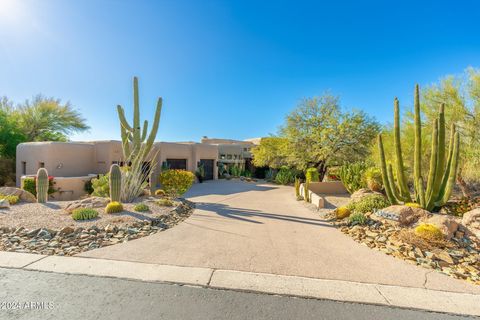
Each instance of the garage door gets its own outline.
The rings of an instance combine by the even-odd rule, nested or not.
[[[187,159],[167,159],[167,164],[170,169],[174,169],[187,170]]]
[[[201,159],[200,161],[200,165],[203,165],[205,173],[204,181],[205,180],[213,180],[214,176],[214,160],[212,159]]]

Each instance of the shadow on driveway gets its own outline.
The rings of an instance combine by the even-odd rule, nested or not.
[[[236,194],[244,192],[257,191],[268,191],[273,190],[279,187],[272,185],[260,185],[266,183],[262,181],[256,183],[252,182],[246,182],[234,180],[216,180],[214,181],[206,181],[202,183],[198,183],[193,185],[191,189],[185,194],[184,198],[189,198],[210,195],[229,195]]]
[[[232,207],[224,204],[216,203],[201,203],[196,203],[196,208],[202,210],[214,213],[222,217],[235,219],[256,224],[263,224],[263,222],[251,219],[256,217],[261,218],[272,219],[286,221],[319,226],[332,228],[333,226],[320,219],[315,219],[296,216],[269,213],[258,210]],[[197,213],[197,215],[208,218],[210,216]]]

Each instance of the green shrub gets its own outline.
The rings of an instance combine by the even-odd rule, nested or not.
[[[110,214],[111,213],[118,213],[122,211],[123,211],[123,206],[121,203],[114,201],[108,204],[105,209],[105,212]]]
[[[26,177],[22,182],[22,189],[31,193],[35,196],[37,195],[36,192],[36,177]],[[54,188],[54,177],[49,175],[48,180],[49,184],[48,193],[49,195],[55,193],[56,191]]]
[[[362,188],[366,187],[363,177],[363,175],[367,168],[366,164],[362,162],[358,162],[356,163],[349,163],[345,164],[340,168],[339,173],[340,178],[345,187],[349,193],[353,193],[358,190]]]
[[[147,205],[143,203],[139,203],[134,206],[134,210],[138,212],[145,212],[150,210],[151,209]]]
[[[182,170],[166,170],[161,173],[159,179],[162,187],[166,194],[172,197],[177,197],[182,195],[189,190],[194,182],[195,178],[194,174],[188,171]]]
[[[319,182],[319,174],[317,169],[315,168],[308,168],[305,175],[307,180],[310,182]]]
[[[14,195],[6,195],[0,194],[0,200],[7,200],[11,206],[17,204],[20,200],[20,198],[18,196]]]
[[[300,188],[301,182],[299,178],[295,178],[295,182],[294,184],[295,190],[295,194],[296,198],[298,201],[303,200],[303,198],[300,194]]]
[[[98,212],[95,210],[91,208],[79,208],[72,211],[72,218],[75,220],[89,220],[94,218],[98,216]]]
[[[367,169],[366,169],[363,176],[366,186],[371,190],[376,192],[380,192],[383,188],[383,183],[381,170],[375,167],[371,167]]]
[[[279,184],[286,185],[290,184],[294,182],[296,176],[296,172],[294,170],[287,167],[282,167],[276,175],[275,180],[275,182]]]
[[[270,168],[265,172],[265,180],[271,182],[275,181],[276,175],[276,171],[274,169]]]
[[[93,191],[91,194],[94,196],[109,198],[109,178],[108,174],[104,174],[106,175],[101,175],[97,178],[92,179],[92,185]]]
[[[390,206],[390,202],[382,195],[371,195],[365,197],[358,201],[349,203],[347,207],[351,211],[357,213],[361,213],[374,212],[377,210]]]
[[[92,180],[89,180],[85,182],[84,187],[84,191],[88,194],[92,194],[94,191],[92,183]]]
[[[366,216],[362,213],[358,212],[355,213],[349,216],[349,220],[350,224],[357,224],[362,225],[366,224],[367,220]]]
[[[155,203],[160,206],[163,206],[170,207],[174,205],[174,202],[172,200],[165,198],[163,199],[157,200]]]

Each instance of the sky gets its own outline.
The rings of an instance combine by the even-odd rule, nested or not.
[[[253,1],[247,0],[229,1],[199,0],[195,1],[59,0],[0,0],[0,95],[19,103],[39,94],[68,101],[82,113],[91,129],[87,132],[73,135],[72,140],[120,139],[116,104],[125,106],[128,120],[132,115],[132,77],[139,76],[141,119],[152,119],[158,97],[163,97],[164,104],[157,141],[199,141],[202,136],[241,139],[265,136],[276,133],[286,115],[304,98],[317,96],[327,92],[339,96],[343,109],[362,109],[382,123],[391,121],[393,114],[393,100],[397,95],[403,108],[412,107],[414,85],[428,86],[436,82],[445,75],[462,73],[467,66],[480,67],[480,1]]]

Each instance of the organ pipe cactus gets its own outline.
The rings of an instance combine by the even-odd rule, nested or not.
[[[162,106],[162,98],[159,98],[157,104],[152,129],[147,139],[148,124],[148,120],[144,120],[143,129],[140,125],[139,95],[138,90],[138,78],[134,77],[133,85],[134,87],[134,104],[133,125],[130,125],[126,119],[124,110],[122,106],[118,105],[117,110],[121,126],[121,135],[123,147],[124,159],[131,159],[133,155],[140,153],[140,152],[147,156],[151,150],[158,130]]]
[[[440,105],[438,117],[433,122],[429,172],[425,189],[422,175],[421,160],[421,118],[420,111],[419,90],[418,85],[415,87],[414,116],[415,144],[414,151],[414,175],[413,179],[414,185],[416,202],[426,209],[429,210],[443,206],[448,200],[451,194],[457,173],[459,158],[459,134],[452,125],[450,136],[450,141],[448,155],[446,160],[445,133],[445,124],[444,105]],[[387,164],[381,134],[378,138],[378,143],[382,172],[382,177],[388,199],[393,203],[404,202],[410,202],[410,195],[403,165],[403,158],[400,143],[399,111],[398,100],[395,99],[394,141],[396,161],[396,182],[394,176],[392,166]]]
[[[120,202],[121,194],[122,178],[122,174],[120,168],[117,164],[113,164],[110,168],[109,186],[110,196],[111,201]]]
[[[37,171],[36,184],[37,202],[40,203],[46,203],[48,199],[48,192],[49,186],[48,173],[46,169],[45,168],[41,168]]]

